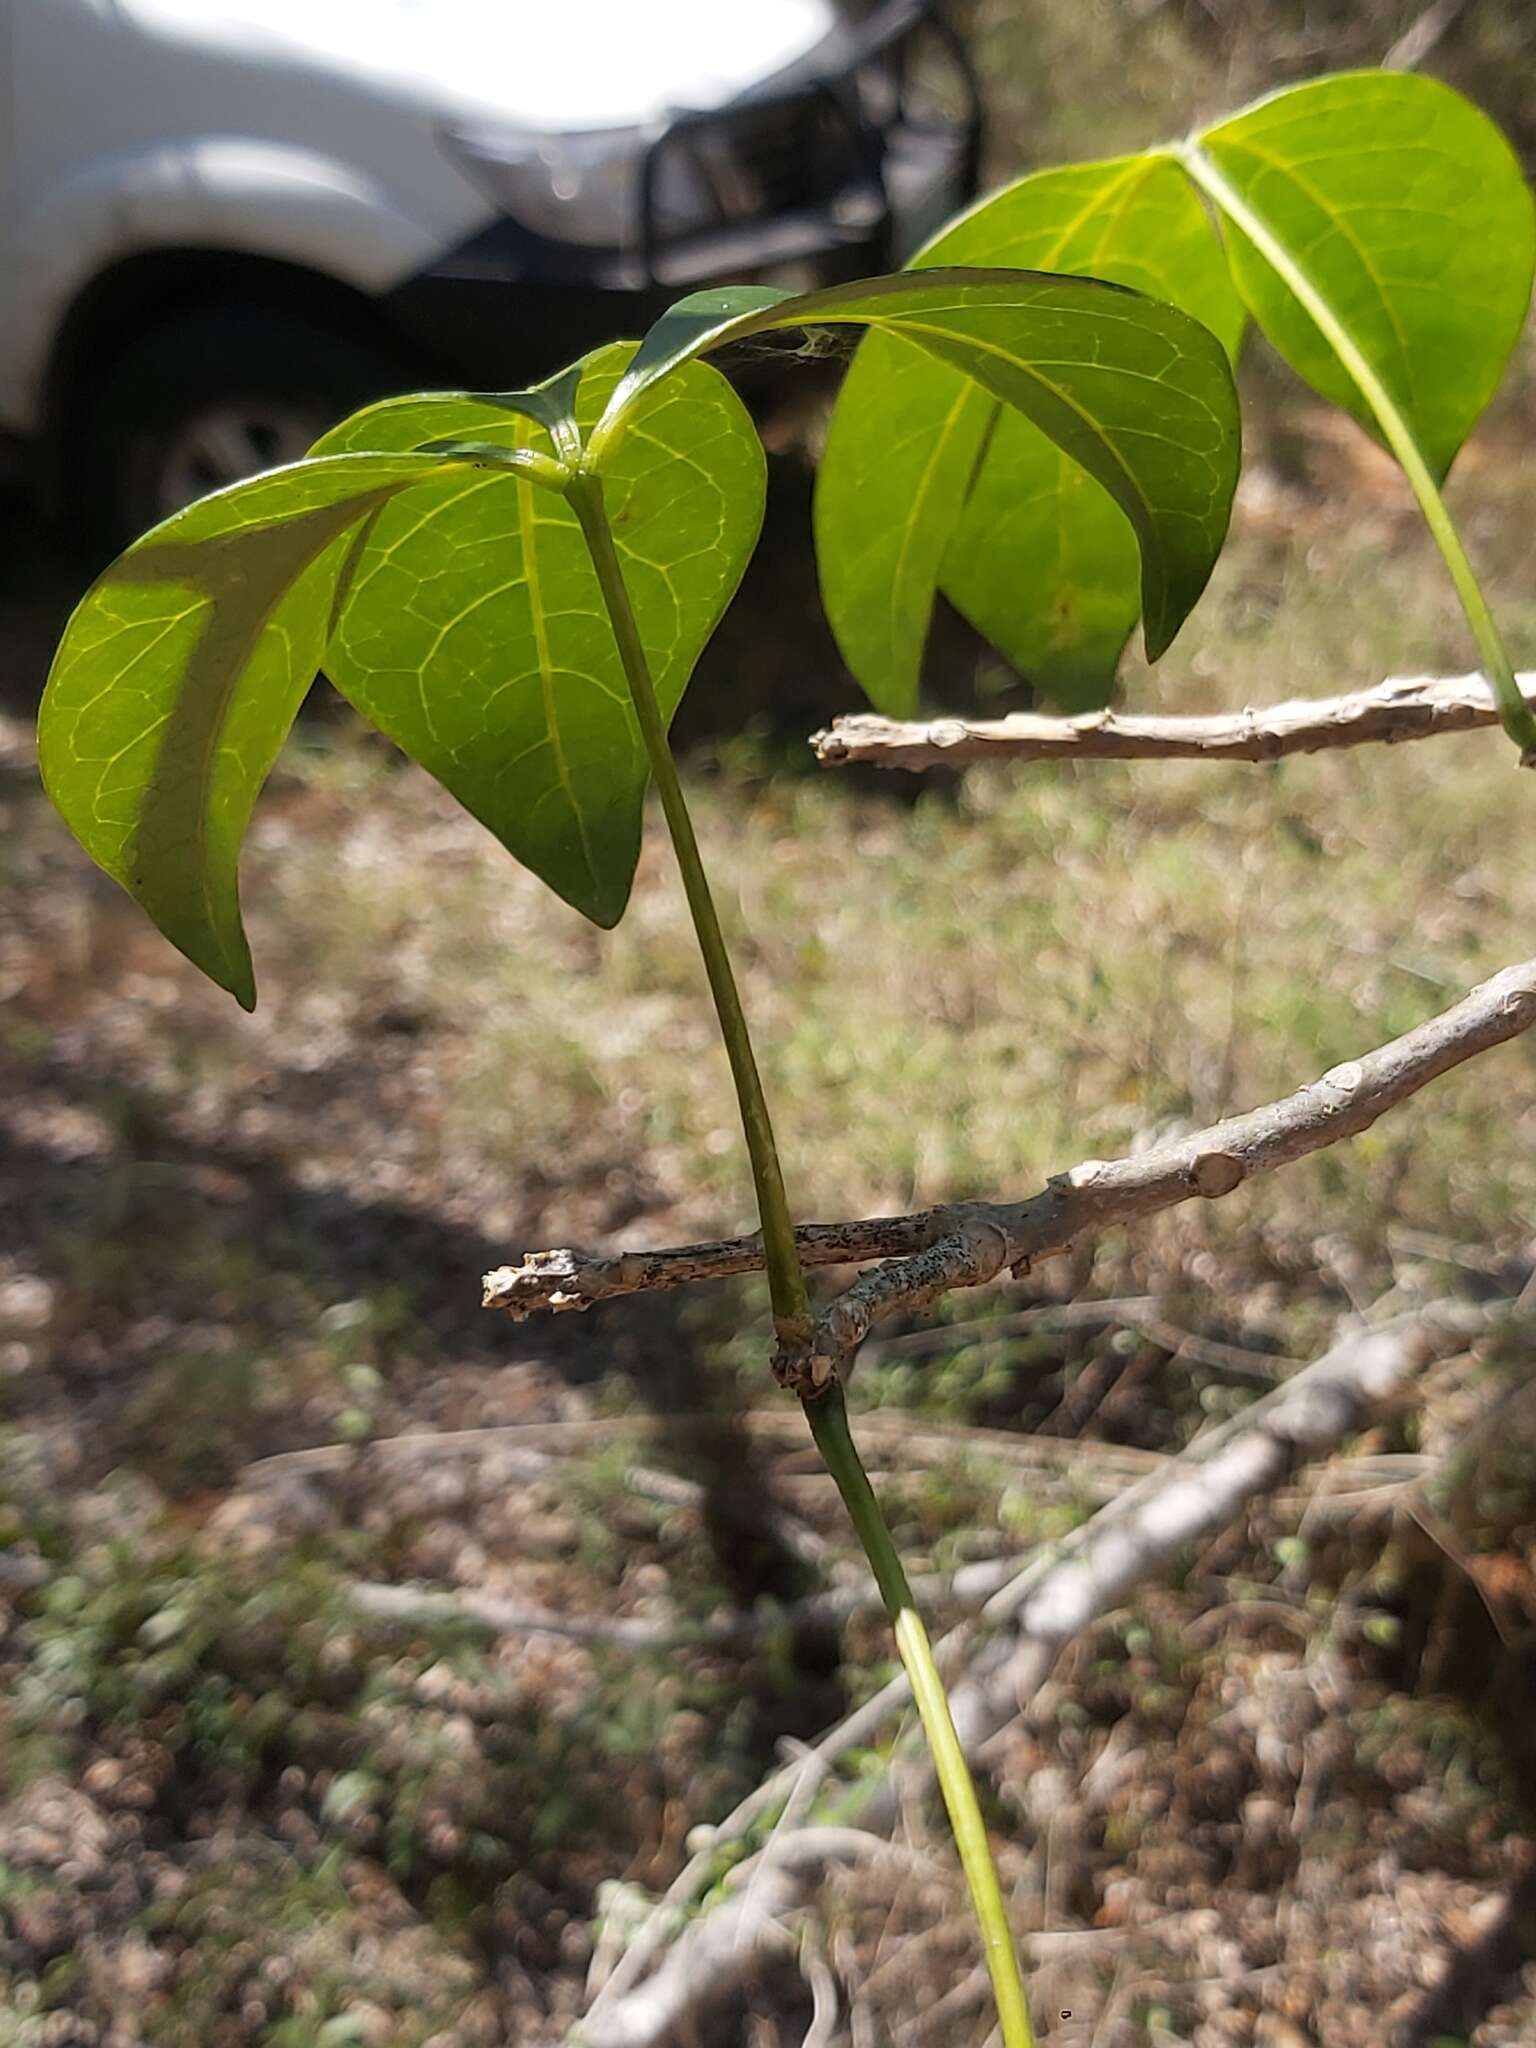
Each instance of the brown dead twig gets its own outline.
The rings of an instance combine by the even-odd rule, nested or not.
[[[1489,1328],[1497,1311],[1441,1302],[1382,1326],[1346,1329],[1329,1351],[1286,1383],[1129,1490],[1011,1578],[982,1609],[980,1621],[994,1631],[949,1694],[962,1743],[972,1761],[1029,1705],[1071,1640],[1192,1543],[1223,1528],[1256,1500],[1274,1491],[1299,1463],[1327,1452],[1411,1383],[1429,1362]],[[899,1676],[795,1763],[769,1778],[713,1835],[638,1934],[577,2030],[581,2048],[658,2048],[783,1945],[785,1918],[807,1906],[839,1857],[819,1852],[815,1827],[779,1827],[770,1846],[773,1877],[771,1912],[747,1916],[731,1896],[714,1912],[685,1923],[684,1910],[719,1872],[714,1854],[749,1831],[786,1793],[807,1763],[823,1771],[852,1744],[865,1745],[910,1699],[906,1679]],[[892,1828],[914,1792],[926,1782],[927,1767],[904,1750],[885,1772],[866,1783],[850,1814],[846,1796],[840,1809],[857,1825],[861,1842]],[[969,1625],[952,1631],[936,1646],[941,1665],[951,1669],[973,1636]]]
[[[584,1418],[439,1431],[417,1431],[358,1444],[328,1444],[268,1455],[243,1468],[243,1488],[362,1473],[373,1486],[395,1483],[390,1476],[450,1457],[486,1458],[488,1485],[497,1492],[512,1478],[542,1477],[560,1469],[560,1459],[623,1441],[666,1443],[746,1436],[757,1450],[796,1452],[815,1461],[804,1477],[822,1480],[825,1472],[808,1444],[802,1416],[784,1405],[721,1413],[703,1411]],[[861,1418],[861,1440],[892,1452],[916,1469],[966,1455],[1068,1476],[1076,1488],[1110,1494],[1165,1462],[1164,1454],[1125,1445],[1036,1437],[1024,1432],[939,1422],[917,1423],[907,1415],[877,1412]],[[1078,1322],[1116,1319],[1123,1303],[1054,1303],[1042,1314]],[[668,1472],[664,1482],[675,1504],[697,1504],[703,1492]],[[624,1475],[635,1491],[655,1493],[661,1475],[637,1466]],[[751,1513],[760,1518],[764,1504],[754,1500]]]
[[[962,1202],[895,1217],[799,1227],[795,1239],[807,1267],[885,1260],[863,1274],[821,1312],[805,1373],[812,1386],[845,1367],[876,1322],[892,1314],[921,1312],[950,1290],[984,1284],[1105,1229],[1140,1219],[1192,1199],[1219,1199],[1254,1176],[1361,1133],[1387,1111],[1450,1069],[1527,1031],[1536,1020],[1536,959],[1507,967],[1431,1020],[1270,1104],[1130,1157],[1108,1162],[1089,1160],[1051,1178],[1041,1192],[1015,1203]],[[578,1310],[610,1298],[761,1270],[761,1240],[755,1235],[679,1248],[605,1255],[566,1250],[537,1252],[485,1276],[484,1303],[519,1318],[543,1309]]]
[[[1325,699],[1300,699],[1235,713],[1198,716],[1128,716],[1106,710],[1065,719],[1024,712],[984,721],[945,717],[930,721],[896,721],[870,714],[848,715],[812,736],[810,743],[823,765],[866,764],[912,770],[985,761],[1145,759],[1268,762],[1282,757],[1375,743],[1393,743],[1491,727],[1499,720],[1485,677],[1475,674],[1450,678],[1389,678],[1371,689]],[[1522,691],[1536,702],[1536,672],[1518,677]]]

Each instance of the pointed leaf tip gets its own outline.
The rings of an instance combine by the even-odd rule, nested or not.
[[[109,567],[75,609],[53,662],[39,714],[39,759],[46,791],[85,850],[138,901],[169,940],[248,1011],[257,998],[237,890],[240,847],[253,805],[320,663],[335,601],[360,531],[387,498],[445,467],[428,456],[351,456],[270,472],[194,505],[156,528]]]
[[[1166,648],[1203,589],[1225,538],[1240,462],[1240,422],[1227,351],[1205,326],[1177,308],[1104,280],[1031,271],[928,268],[784,304],[775,317],[859,320],[877,330],[866,342],[879,371],[878,402],[834,417],[817,491],[817,546],[826,603],[855,672],[882,709],[910,709],[932,596],[981,455],[996,423],[1006,436],[1016,414],[1108,494],[1136,537],[1148,653],[1154,658]],[[930,402],[931,380],[914,360],[920,351],[951,373],[937,407]]]

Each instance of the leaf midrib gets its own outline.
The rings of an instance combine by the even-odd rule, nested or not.
[[[1112,233],[1123,218],[1136,192],[1146,183],[1154,168],[1155,160],[1145,155],[1130,158],[1117,180],[1091,198],[1059,231],[1049,247],[1032,267],[1054,271],[1077,235],[1101,208],[1108,209],[1097,236],[1093,260],[1102,256]],[[966,385],[989,400],[989,416],[984,431],[984,450],[1005,404],[959,372]],[[1058,471],[1079,466],[1047,436],[1042,437],[1058,458]],[[1058,563],[1064,559],[1064,535],[1058,494],[1055,523]],[[976,464],[960,508],[962,516],[976,489],[982,465]],[[946,439],[951,430],[957,408],[952,408],[940,433]],[[959,527],[958,520],[945,542],[946,551]],[[911,268],[939,267],[918,261]],[[934,250],[935,258],[943,244],[942,238]],[[906,549],[904,541],[902,555],[904,563]]]
[[[534,514],[533,483],[520,475],[515,483],[519,496],[519,519],[523,532],[523,559],[543,711],[559,783],[577,831],[588,879],[594,891],[601,890],[584,813],[577,799],[568,764],[556,708],[553,668],[543,597],[541,571],[538,558],[538,522]]]
[[[904,593],[907,579],[906,567],[919,523],[922,506],[932,490],[935,477],[950,440],[957,430],[956,423],[970,405],[973,395],[979,388],[962,374],[961,388],[946,415],[943,425],[935,437],[927,460],[924,465],[914,499],[912,515],[905,519],[893,581],[895,592]],[[893,658],[899,658],[895,640],[895,611],[891,615],[892,632],[890,650]]]
[[[1406,411],[1416,415],[1419,408],[1410,350],[1394,306],[1382,280],[1368,254],[1346,222],[1346,217],[1326,200],[1312,184],[1288,164],[1246,138],[1223,137],[1221,146],[1247,155],[1283,179],[1288,179],[1332,222],[1355,255],[1372,286],[1395,339]],[[1269,230],[1279,240],[1285,239],[1266,215],[1260,214]],[[1324,296],[1314,274],[1312,281],[1320,296]],[[1300,268],[1304,260],[1293,252],[1293,259]]]
[[[1107,435],[1078,402],[1029,363],[991,343],[969,336],[959,337],[965,344],[1005,362],[1055,397],[1070,410],[1102,445],[1113,447]],[[1153,508],[1134,472],[1116,450],[1116,461],[1150,520],[1154,517]],[[943,329],[927,327],[920,322],[904,318],[900,326],[935,335],[952,344],[956,338]]]

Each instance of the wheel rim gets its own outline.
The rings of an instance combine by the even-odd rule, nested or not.
[[[154,480],[154,517],[163,519],[198,498],[265,469],[301,459],[327,424],[323,409],[291,400],[219,401],[184,419],[163,445]]]

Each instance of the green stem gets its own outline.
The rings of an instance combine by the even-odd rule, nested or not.
[[[776,1331],[785,1346],[803,1347],[810,1338],[811,1318],[773,1130],[739,993],[615,548],[598,476],[578,475],[567,486],[567,496],[581,524],[613,630],[643,740],[676,855],[734,1081],[755,1189]]]
[[[579,473],[566,489],[587,541],[676,853],[735,1083],[757,1196],[775,1320],[781,1342],[803,1348],[811,1340],[812,1324],[774,1137],[742,1006],[607,519],[600,478]],[[909,1675],[979,1923],[1006,2048],[1034,2048],[1034,2038],[1013,1943],[979,1805],[933,1653],[898,1554],[850,1434],[842,1385],[834,1378],[828,1388],[803,1403],[814,1439],[850,1513],[893,1624],[898,1651]]]
[[[890,1618],[929,1746],[982,1937],[1005,2048],[1034,2048],[1034,2037],[1015,1949],[977,1797],[928,1636],[882,1512],[852,1439],[842,1385],[835,1380],[825,1392],[804,1403],[813,1436],[859,1534]]]
[[[1452,518],[1410,426],[1386,386],[1333,308],[1262,216],[1256,212],[1194,139],[1170,150],[1193,181],[1248,239],[1304,308],[1362,394],[1418,500],[1430,532],[1445,561],[1482,658],[1504,729],[1520,748],[1526,765],[1536,761],[1536,716],[1520,690],[1504,644]]]

